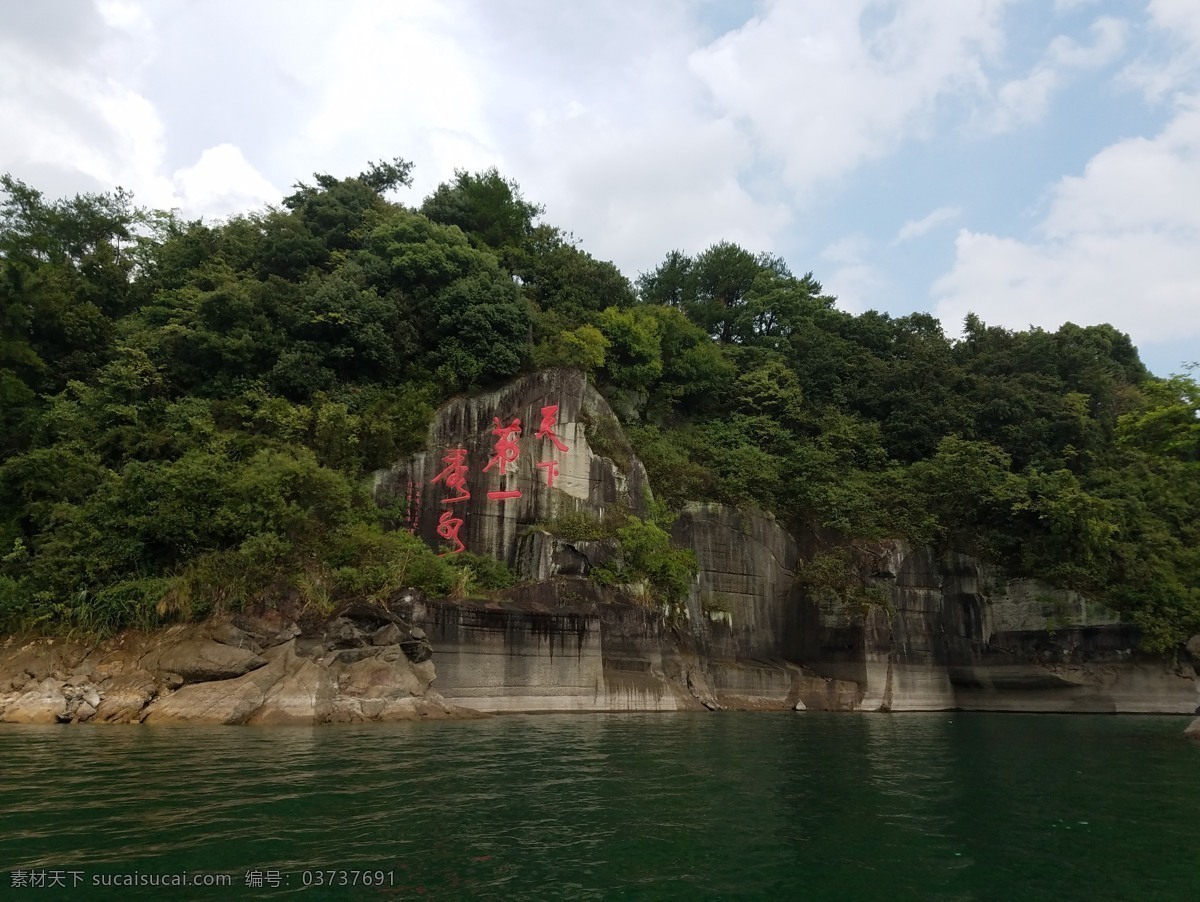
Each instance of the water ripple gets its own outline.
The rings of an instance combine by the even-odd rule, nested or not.
[[[656,898],[871,898],[884,893],[891,899],[1183,898],[1200,894],[1193,865],[1192,823],[1200,802],[1195,750],[1177,738],[1181,723],[1171,719],[968,715],[844,716],[840,715],[516,716],[475,722],[311,729],[0,727],[0,869],[77,869],[90,873],[225,873],[242,885],[247,870],[277,871],[292,884],[255,892],[265,897],[304,893],[310,899],[402,896],[569,899],[629,896]],[[303,889],[303,872],[329,868],[381,870],[395,875],[385,887]],[[112,890],[112,898],[161,898],[161,889]],[[219,890],[173,891],[174,898],[221,898]]]

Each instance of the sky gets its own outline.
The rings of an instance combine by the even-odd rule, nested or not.
[[[0,0],[0,168],[53,198],[123,186],[140,204],[213,220],[274,204],[317,171],[345,177],[397,156],[414,162],[414,184],[394,198],[414,206],[458,169],[479,171],[494,165],[590,254],[615,263],[631,279],[657,266],[672,249],[695,254],[723,239],[783,257],[796,275],[811,271],[845,311],[932,312],[955,337],[967,312],[1010,329],[1108,322],[1131,335],[1151,371],[1165,376],[1200,358],[1200,2],[1189,0],[509,0]]]

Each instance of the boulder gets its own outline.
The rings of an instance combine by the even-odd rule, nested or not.
[[[269,649],[263,654],[264,665],[233,679],[215,680],[189,684],[175,692],[159,699],[150,706],[144,718],[145,722],[161,724],[230,725],[246,723],[261,708],[275,685],[297,668],[298,659],[294,652],[294,639],[284,644]],[[276,695],[278,701],[283,695]]]
[[[325,631],[325,646],[330,649],[351,648],[360,648],[368,644],[368,636],[354,621],[346,617],[338,617],[329,622]]]
[[[146,706],[158,693],[158,687],[153,674],[143,670],[136,670],[129,673],[121,673],[113,676],[102,684],[102,697],[96,708],[96,713],[92,719],[98,722],[117,723],[128,723],[138,720]]]
[[[410,664],[410,669],[420,684],[422,693],[426,698],[430,698],[430,688],[436,677],[436,672],[434,663],[430,660]]]
[[[96,673],[93,663],[86,659],[73,669],[69,677],[73,682],[80,683],[90,681]]]
[[[448,706],[438,701],[424,698],[412,697],[386,700],[381,711],[373,718],[382,722],[394,722],[424,719],[439,719],[487,716],[474,712],[469,712],[464,709]],[[368,702],[364,701],[362,707],[366,710]]]
[[[329,670],[313,661],[296,655],[293,645],[287,645],[271,666],[282,670],[280,678],[267,690],[260,706],[246,722],[253,725],[312,725],[329,721],[332,709],[333,687]]]
[[[419,663],[430,660],[433,655],[433,650],[432,646],[427,639],[411,638],[400,643],[400,647],[407,658],[414,663]]]
[[[1200,717],[1197,717],[1186,729],[1184,735],[1189,738],[1200,742]]]
[[[287,618],[280,611],[264,611],[254,615],[246,614],[238,614],[231,625],[245,635],[250,641],[259,646],[259,650],[278,646],[300,636],[302,631],[299,625]],[[216,641],[222,641],[233,634],[212,634]],[[253,646],[247,644],[239,647],[247,647],[254,651]],[[231,641],[224,644],[238,644]]]
[[[399,627],[394,623],[389,623],[379,628],[372,636],[371,641],[372,645],[379,646],[384,646],[397,645],[404,637]]]
[[[423,701],[414,697],[387,699],[382,708],[374,719],[390,722],[417,720],[421,715]]]
[[[67,712],[67,701],[62,692],[62,684],[50,678],[45,678],[36,687],[22,694],[13,702],[5,707],[0,717],[0,722],[34,724],[44,724],[61,722],[64,717],[70,718]]]
[[[163,724],[224,725],[245,723],[261,706],[265,697],[263,689],[257,682],[244,677],[240,679],[192,684],[155,702],[149,709],[143,719],[146,723]]]
[[[143,668],[178,674],[185,682],[192,683],[229,679],[239,677],[266,664],[266,659],[250,650],[220,643],[210,639],[189,639],[169,647],[157,653],[151,652],[142,663]]]
[[[1189,639],[1186,645],[1186,650],[1193,664],[1200,668],[1200,635],[1195,635]]]
[[[310,659],[296,654],[296,643],[294,639],[264,651],[265,665],[237,678],[190,684],[154,703],[147,712],[144,722],[157,724],[268,725],[309,725],[330,721],[333,699],[332,681],[327,668]]]
[[[369,647],[340,649],[332,652],[328,659],[344,665],[353,664],[368,658],[378,657],[388,649],[369,646]]]
[[[219,622],[210,625],[207,630],[207,637],[220,644],[248,650],[255,654],[261,654],[263,649],[261,645],[247,632],[228,622]]]
[[[361,698],[399,698],[420,695],[425,687],[405,658],[401,657],[397,662],[390,663],[378,658],[368,658],[346,667],[339,676],[339,688],[342,695]]]
[[[381,698],[360,699],[359,705],[362,716],[367,719],[376,719],[381,715],[388,700]]]
[[[329,722],[334,724],[359,723],[366,719],[362,709],[362,700],[340,696],[333,697],[329,718]],[[381,710],[383,700],[379,700]]]

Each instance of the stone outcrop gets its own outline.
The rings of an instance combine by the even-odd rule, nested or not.
[[[434,546],[456,547],[454,536],[471,552],[489,555],[517,568],[521,537],[529,525],[583,512],[596,518],[615,508],[643,512],[649,489],[643,465],[633,455],[610,406],[578,370],[547,370],[523,377],[494,392],[452,400],[438,409],[424,450],[375,477],[375,496],[383,507],[400,501],[407,512],[406,526]],[[499,454],[497,444],[509,440],[511,459]],[[543,570],[526,575],[544,579],[557,574]],[[496,429],[516,424],[520,431],[498,434]]]
[[[65,717],[67,710],[66,696],[60,691],[63,685],[52,679],[47,678],[32,688],[25,691],[4,708],[3,719],[9,722],[28,723],[58,723]]]
[[[872,584],[883,591],[884,602],[865,611],[831,608],[804,597],[794,655],[817,671],[861,684],[864,710],[978,710],[1111,713],[1192,713],[1198,700],[1191,665],[1176,665],[1138,651],[1138,629],[1075,593],[1054,590],[1028,580],[1003,581],[994,570],[958,554],[940,560],[927,548],[912,548],[902,542],[888,542],[868,550]]]
[[[138,720],[149,703],[159,694],[160,685],[168,689],[173,680],[165,680],[160,684],[152,673],[142,670],[136,670],[131,672],[118,674],[97,687],[97,693],[100,699],[94,717],[98,722],[115,723],[126,723]],[[9,711],[2,711],[0,718],[7,717]]]
[[[432,688],[437,676],[426,634],[386,607],[357,603],[345,607],[326,621],[288,622],[278,611],[192,627],[175,627],[150,635],[129,635],[93,646],[47,638],[21,645],[12,640],[0,652],[0,694],[0,723],[106,723],[298,725],[481,716],[449,704]]]
[[[834,538],[807,536],[800,542],[764,512],[704,503],[687,506],[672,526],[673,541],[695,552],[699,570],[684,603],[653,607],[594,583],[588,575],[620,554],[618,542],[593,527],[611,514],[646,513],[651,489],[608,404],[578,371],[554,370],[528,375],[494,392],[448,402],[436,413],[425,449],[374,477],[377,501],[405,510],[405,526],[436,547],[467,550],[507,561],[521,582],[501,597],[470,601],[429,600],[410,590],[386,606],[350,603],[321,620],[275,611],[116,639],[100,646],[50,640],[0,647],[0,721],[292,725],[446,717],[505,711],[669,711],[719,709],[906,711],[951,710],[1196,713],[1200,636],[1187,643],[1188,659],[1178,664],[1140,653],[1138,630],[1079,594],[1048,589],[1028,580],[1007,580],[974,560],[896,541],[854,548],[854,562],[868,594],[810,590],[804,569]],[[1200,738],[1200,720],[1188,732]]]
[[[730,708],[786,711],[802,699],[812,710],[852,710],[859,696],[857,685],[826,678],[781,659],[713,658],[689,629],[683,613],[668,614],[615,596],[578,577],[564,577],[513,593],[513,598],[490,602],[458,602],[422,600],[413,604],[411,617],[428,633],[436,651],[439,690],[449,702],[485,712],[676,711]]]
[[[144,668],[177,674],[186,682],[193,683],[237,678],[266,664],[266,659],[248,648],[216,641],[210,638],[198,638],[183,641],[166,647],[157,653],[152,653],[141,663]]]
[[[677,543],[695,550],[701,568],[686,605],[665,611],[637,605],[591,584],[568,555],[587,557],[576,545],[543,532],[522,541],[560,569],[553,579],[520,587],[503,600],[487,602],[420,601],[408,616],[429,634],[439,662],[439,688],[451,702],[484,711],[668,711],[707,708],[830,710],[899,711],[969,709],[994,711],[1193,713],[1198,703],[1193,669],[1138,652],[1138,631],[1085,599],[1022,580],[1005,582],[988,568],[960,555],[939,559],[931,550],[893,541],[862,550],[862,570],[879,593],[872,605],[814,600],[797,578],[805,557],[795,540],[766,513],[695,504],[680,516],[672,532]]]
[[[553,532],[556,519],[581,513],[597,520],[613,509],[640,512],[650,491],[644,473],[603,398],[576,371],[551,370],[518,379],[497,392],[451,401],[437,413],[425,450],[375,478],[379,502],[403,500],[409,511],[408,527],[435,546],[454,547],[444,523],[460,520],[455,532],[466,548],[505,560],[528,585],[506,600],[485,605],[434,603],[413,613],[414,622],[429,632],[438,651],[442,689],[467,704],[487,710],[671,710],[696,705],[748,707],[775,706],[893,711],[950,709],[1185,712],[1196,708],[1189,670],[1137,653],[1137,631],[1076,593],[1051,590],[1030,581],[1005,581],[974,561],[892,541],[857,550],[867,583],[877,589],[878,604],[840,603],[803,591],[797,573],[822,546],[814,540],[804,548],[767,514],[710,504],[691,504],[673,525],[673,540],[695,551],[700,569],[691,596],[682,608],[658,611],[637,608],[597,591],[585,577],[619,552],[614,541],[577,540]],[[495,460],[506,425],[519,421],[524,431],[506,475]],[[452,461],[462,461],[462,487],[447,484]],[[549,424],[568,452],[540,433]],[[546,470],[552,463],[560,474],[551,488]],[[496,493],[520,493],[500,501]]]

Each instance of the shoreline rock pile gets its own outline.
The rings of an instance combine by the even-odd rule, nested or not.
[[[66,723],[122,723],[238,725],[303,725],[481,717],[480,713],[449,705],[432,687],[436,679],[432,647],[424,634],[387,606],[356,602],[341,607],[326,619],[290,618],[277,611],[170,628],[151,634],[125,634],[104,642],[86,643],[68,639],[42,638],[21,643],[12,637],[0,650],[0,722],[39,724]]]

